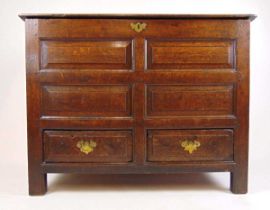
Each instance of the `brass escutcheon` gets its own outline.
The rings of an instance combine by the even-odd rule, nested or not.
[[[78,141],[76,145],[80,150],[83,153],[88,154],[92,152],[93,152],[94,148],[98,145],[97,144],[95,141],[91,140],[89,141],[82,140]]]
[[[133,30],[139,33],[140,32],[142,31],[146,28],[147,24],[146,23],[142,23],[136,22],[138,23],[131,23],[130,25]]]
[[[189,152],[190,155],[191,153],[192,155],[193,151],[197,150],[198,146],[199,148],[200,146],[201,145],[199,141],[191,141],[187,140],[183,141],[179,140],[181,141],[179,142],[184,149],[184,150]]]

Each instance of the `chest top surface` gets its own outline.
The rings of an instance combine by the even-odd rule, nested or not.
[[[75,19],[97,19],[95,18],[102,19],[127,19],[125,18],[134,19],[233,19],[245,19],[254,20],[257,16],[253,14],[123,14],[109,14],[111,13],[105,14],[86,14],[80,13],[82,14],[69,13],[71,14],[64,13],[60,14],[40,13],[22,13],[18,16],[24,20],[27,19],[32,19],[36,18],[41,19]]]

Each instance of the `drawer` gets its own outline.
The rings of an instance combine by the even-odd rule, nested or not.
[[[233,160],[233,131],[229,129],[222,130],[148,130],[147,149],[148,153],[147,158],[148,161],[226,161]]]
[[[43,137],[44,143],[44,161],[47,162],[113,162],[128,162],[132,161],[132,157],[133,139],[131,131],[44,131]]]

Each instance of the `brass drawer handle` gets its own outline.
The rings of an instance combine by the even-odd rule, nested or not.
[[[88,141],[81,140],[79,141],[78,141],[76,145],[80,150],[83,153],[87,154],[93,152],[94,148],[98,145],[97,144],[96,142],[92,140]]]
[[[191,153],[192,155],[193,151],[197,150],[198,146],[199,148],[200,146],[201,145],[199,141],[193,141],[185,140],[185,141],[180,142],[181,146],[185,149],[184,150],[189,152],[190,155]]]
[[[139,33],[140,32],[146,29],[147,24],[146,23],[142,23],[136,22],[138,23],[131,23],[130,25],[131,27],[134,31]]]

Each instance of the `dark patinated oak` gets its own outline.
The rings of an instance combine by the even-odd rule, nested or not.
[[[28,121],[29,194],[34,195],[45,194],[47,186],[46,179],[48,173],[128,174],[137,173],[147,174],[156,173],[209,172],[231,172],[231,192],[236,193],[247,193],[249,105],[249,37],[250,21],[254,19],[255,15],[153,15],[43,14],[23,14],[19,16],[25,21],[26,33],[27,112]],[[131,27],[132,23],[144,23],[145,28],[138,33]],[[190,143],[197,148],[187,147]]]

